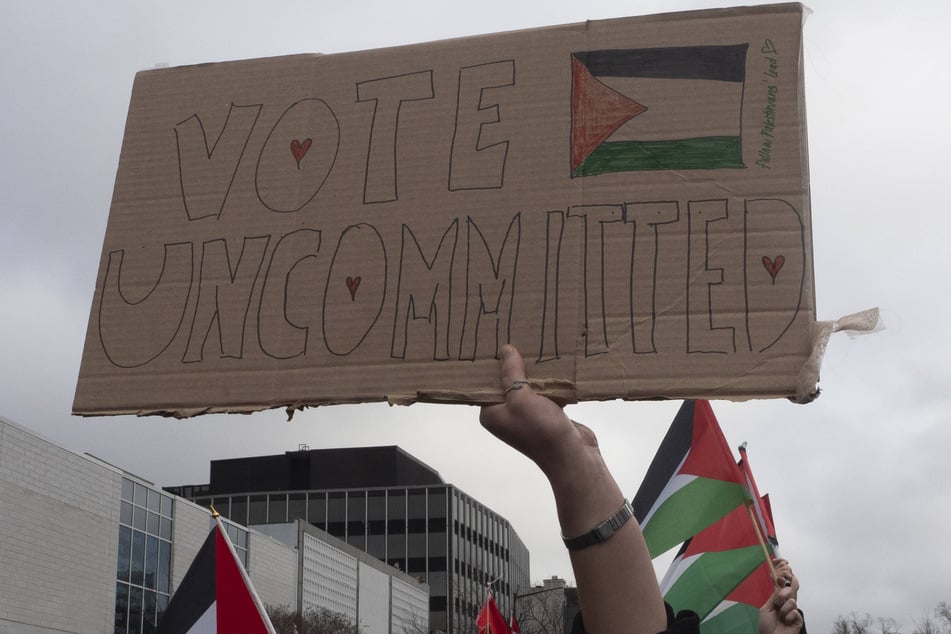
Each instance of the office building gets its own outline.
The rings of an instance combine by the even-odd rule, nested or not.
[[[208,509],[167,493],[146,480],[95,457],[71,452],[18,424],[0,417],[0,634],[52,634],[102,632],[145,634],[152,631],[214,523]],[[304,522],[287,524],[273,537],[226,520],[224,524],[257,592],[265,604],[289,606],[292,610],[324,608],[343,614],[365,634],[403,634],[428,631],[429,586]]]
[[[432,631],[468,632],[484,600],[486,585],[490,585],[502,612],[511,613],[516,595],[529,588],[529,552],[508,521],[453,485],[445,483],[437,472],[396,446],[310,450],[305,448],[283,454],[212,461],[209,484],[177,486],[166,490],[205,506],[212,506],[238,524],[253,526],[303,520],[429,585],[429,622]]]

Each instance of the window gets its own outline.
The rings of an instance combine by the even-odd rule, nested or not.
[[[310,493],[308,499],[308,521],[319,529],[326,530],[326,499],[324,493]]]
[[[293,521],[297,519],[307,519],[306,497],[306,493],[291,493],[288,497],[288,504],[287,521]]]
[[[347,497],[347,527],[346,531],[348,543],[362,550],[366,550],[366,497],[364,492],[360,491],[356,492],[350,492]]]
[[[286,494],[271,493],[268,497],[268,504],[267,523],[273,524],[276,523],[283,523],[288,521],[288,503]]]
[[[346,538],[346,492],[333,492],[328,495],[327,510],[327,526],[325,530],[331,534],[342,539]]]
[[[231,498],[231,513],[227,517],[233,521],[243,525],[248,525],[248,496],[235,496]]]
[[[171,544],[173,500],[170,496],[123,477],[121,492],[119,534],[116,579],[117,578],[114,631],[118,634],[148,634],[154,630],[168,603],[170,587]]]
[[[246,570],[249,570],[248,565],[248,555],[249,533],[247,529],[229,522],[223,522],[223,525],[240,561]]]
[[[427,516],[426,501],[426,489],[417,489],[408,491],[408,517],[411,519],[421,519],[425,520]]]
[[[267,517],[267,495],[253,495],[249,497],[248,518],[248,523],[244,525],[262,524],[266,524],[268,520]]]

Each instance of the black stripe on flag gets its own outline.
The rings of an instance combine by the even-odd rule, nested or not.
[[[713,80],[744,83],[748,42],[743,44],[629,49],[615,49],[577,52],[572,55],[583,63],[593,76]]]
[[[640,524],[653,507],[664,488],[674,476],[692,446],[693,437],[695,400],[686,400],[679,409],[667,433],[662,441],[632,502],[632,506],[636,518]]]
[[[162,619],[155,634],[175,634],[187,632],[201,617],[216,600],[216,540],[217,530],[212,530],[199,550],[181,583],[174,593]]]

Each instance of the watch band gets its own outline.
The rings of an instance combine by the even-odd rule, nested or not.
[[[607,540],[612,536],[629,520],[634,517],[634,512],[629,502],[626,499],[620,509],[611,517],[600,524],[590,531],[579,536],[570,538],[563,537],[564,543],[568,550],[575,551],[583,549],[589,546],[601,543]]]

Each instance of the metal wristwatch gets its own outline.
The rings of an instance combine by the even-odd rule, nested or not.
[[[612,536],[629,520],[634,517],[634,512],[629,502],[626,499],[620,509],[611,517],[600,524],[590,531],[579,536],[570,538],[563,537],[564,544],[570,550],[575,551],[580,550],[589,546],[601,543],[607,540]]]

